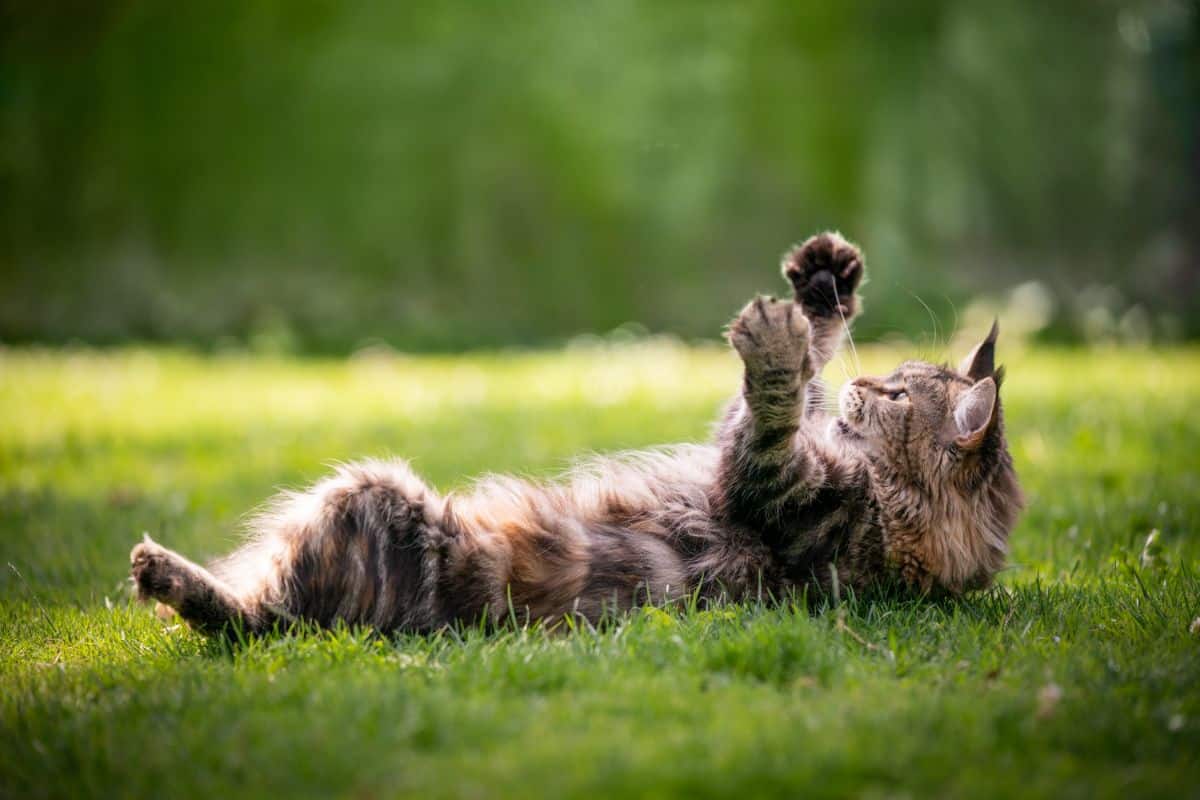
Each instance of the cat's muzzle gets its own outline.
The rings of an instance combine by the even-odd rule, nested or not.
[[[851,383],[847,383],[839,393],[839,407],[841,418],[849,429],[855,432],[862,426],[864,419],[865,400],[860,389]]]

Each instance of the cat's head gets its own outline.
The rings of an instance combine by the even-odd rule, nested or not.
[[[859,377],[846,385],[840,395],[841,417],[833,422],[835,438],[867,457],[884,516],[890,557],[927,588],[935,585],[955,593],[987,585],[1004,563],[1007,540],[1023,502],[1006,443],[999,393],[1004,371],[995,367],[996,324],[958,369],[916,361],[905,362],[885,377]]]

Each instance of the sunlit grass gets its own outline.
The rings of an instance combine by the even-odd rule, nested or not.
[[[301,484],[322,474],[329,462],[368,455],[405,455],[439,488],[453,488],[488,470],[550,475],[581,454],[702,438],[739,378],[736,360],[725,351],[652,342],[619,348],[445,358],[366,354],[348,361],[195,356],[179,351],[6,351],[0,363],[0,795],[99,795],[422,794],[438,796],[560,794],[892,794],[1177,795],[1195,790],[1200,746],[1200,640],[1187,630],[1200,611],[1200,418],[1200,351],[1009,350],[1003,400],[1018,468],[1030,498],[1000,589],[959,603],[853,602],[817,611],[751,606],[638,614],[605,628],[550,635],[537,630],[469,631],[388,640],[353,631],[296,635],[230,649],[161,622],[130,602],[125,577],[128,550],[143,531],[200,558],[229,549],[242,516],[279,486]],[[889,370],[903,353],[877,347],[861,351],[864,371]],[[1154,564],[1141,565],[1142,544],[1154,528],[1164,544]],[[827,374],[836,384],[847,372],[835,364]]]

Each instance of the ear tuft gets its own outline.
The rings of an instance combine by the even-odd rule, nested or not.
[[[998,320],[994,320],[991,328],[987,336],[962,363],[959,371],[973,381],[979,381],[987,377],[992,377],[995,372],[995,346],[998,336]]]
[[[997,384],[990,376],[979,381],[959,398],[954,410],[955,425],[957,432],[956,443],[963,447],[970,448],[978,447],[983,441],[994,419],[997,406]]]

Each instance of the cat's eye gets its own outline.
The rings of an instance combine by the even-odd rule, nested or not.
[[[907,398],[907,392],[901,389],[888,392],[887,395],[891,401],[897,401],[902,400]]]

